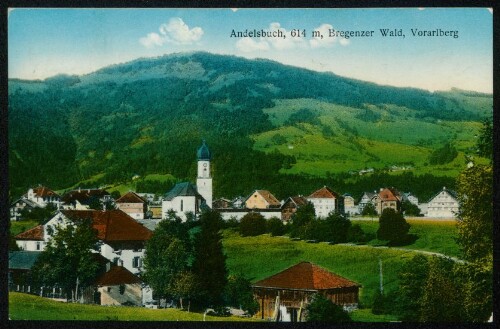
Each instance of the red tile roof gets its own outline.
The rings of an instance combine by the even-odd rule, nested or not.
[[[322,290],[338,288],[355,287],[361,287],[358,283],[349,280],[331,272],[323,268],[309,262],[301,262],[272,276],[259,281],[252,285],[254,287],[260,287],[284,289],[311,290]]]
[[[98,210],[62,210],[61,213],[71,220],[91,219],[93,223],[93,227],[98,231],[98,239],[108,242],[119,241],[146,241],[152,236],[152,232],[125,213],[120,210],[110,210],[106,211]]]
[[[43,241],[44,239],[44,229],[43,225],[39,225],[35,227],[19,234],[15,236],[16,241],[17,240],[36,240]]]
[[[33,188],[33,190],[34,194],[38,197],[43,197],[41,198],[48,197],[59,197],[59,195],[50,189],[46,187],[42,186],[38,186],[40,187]]]
[[[135,193],[131,191],[130,191],[115,201],[117,203],[145,203],[146,201],[141,197]]]
[[[400,201],[400,198],[397,198],[401,196],[400,195],[398,191],[394,189],[392,189],[386,188],[379,192],[379,196],[382,201]]]
[[[139,283],[143,282],[140,279],[125,268],[121,266],[113,266],[111,269],[102,275],[96,280],[96,284],[103,286],[108,286],[124,284],[130,284]]]
[[[326,186],[324,186],[324,187],[314,192],[310,195],[309,194],[308,198],[338,198],[339,196],[338,194]]]
[[[68,192],[63,195],[62,200],[67,203],[71,203],[76,201],[77,199],[80,203],[84,203],[88,201],[89,199],[94,198],[101,198],[105,196],[106,195],[110,195],[110,193],[105,190],[101,189],[80,189],[78,190],[73,190]]]

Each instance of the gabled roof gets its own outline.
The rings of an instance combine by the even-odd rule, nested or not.
[[[124,284],[130,284],[139,283],[143,282],[140,279],[125,268],[121,266],[113,266],[110,270],[101,275],[95,282],[97,285],[104,286],[108,286]]]
[[[292,196],[294,197],[290,197],[285,201],[284,205],[285,204],[289,202],[290,202],[294,204],[298,207],[308,204],[306,203],[308,202],[306,198],[302,196]]]
[[[35,227],[21,233],[15,236],[16,241],[17,240],[32,240],[43,241],[44,239],[44,229],[43,225],[39,225]]]
[[[373,197],[377,194],[376,193],[370,192],[364,192],[360,199],[360,200],[363,199],[364,196],[366,195],[370,200],[374,198]]]
[[[40,254],[40,251],[10,251],[9,254],[9,269],[25,270],[29,270],[32,268]]]
[[[270,191],[266,190],[255,190],[250,196],[245,199],[247,200],[255,193],[257,193],[262,196],[267,203],[268,203],[270,207],[274,207],[276,206],[280,207],[281,205],[280,201],[276,199],[276,198]]]
[[[146,241],[152,236],[152,232],[121,210],[109,210],[105,211],[99,210],[61,210],[61,213],[70,220],[75,221],[86,219],[91,219],[93,227],[97,230],[98,239],[107,242],[134,241]]]
[[[382,201],[401,201],[401,197],[400,192],[393,188],[385,188],[381,190],[378,195]]]
[[[324,186],[307,197],[308,198],[337,198],[340,196],[339,195],[328,187],[326,186]]]
[[[60,197],[59,195],[50,189],[46,187],[42,186],[37,186],[39,187],[33,188],[33,190],[34,194],[38,197],[43,197],[41,198],[48,197]]]
[[[445,187],[443,187],[443,189],[430,198],[428,202],[429,203],[440,194],[443,192],[447,193],[449,195],[454,199],[457,201],[458,201],[458,196],[456,191],[448,189]]]
[[[197,188],[192,183],[188,182],[181,182],[183,183],[178,183],[168,192],[164,195],[164,200],[169,201],[170,201],[176,197],[181,196],[193,196],[201,198],[203,197],[197,192]]]
[[[331,272],[321,267],[309,262],[301,262],[276,274],[259,281],[252,285],[254,287],[259,287],[285,289],[308,290],[322,290],[338,288],[355,287],[361,287],[358,283],[352,281]]]
[[[68,192],[63,195],[62,200],[66,203],[72,203],[78,200],[82,204],[87,204],[93,198],[101,198],[107,195],[111,194],[105,190],[101,189],[79,189],[77,190],[73,190]]]
[[[129,192],[122,196],[114,202],[119,203],[144,203],[146,202],[142,197],[135,193],[131,191],[129,191]]]
[[[40,205],[30,200],[25,198],[26,197],[22,197],[12,202],[10,206],[12,207],[16,205],[17,203],[21,202],[25,203],[25,205],[30,207],[33,208],[37,208],[41,207]]]

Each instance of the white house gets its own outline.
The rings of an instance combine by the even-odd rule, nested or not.
[[[24,197],[21,197],[21,198],[13,202],[10,206],[10,220],[13,221],[18,221],[22,219],[22,213],[23,211],[30,212],[36,208],[40,208],[41,206],[37,203],[31,201]]]
[[[24,251],[43,251],[45,247],[46,243],[44,231],[44,225],[39,225],[19,234],[14,237],[16,241],[17,246]]]
[[[375,206],[373,202],[373,200],[377,194],[374,192],[364,192],[358,204],[358,207],[359,213],[362,213],[364,209],[368,203],[372,203]]]
[[[427,204],[427,211],[426,216],[433,218],[456,218],[459,208],[459,204],[457,199],[456,192],[455,192],[444,187],[441,191],[429,200]]]
[[[344,213],[343,199],[340,195],[332,190],[326,186],[324,186],[307,197],[306,199],[314,205],[316,217],[321,218],[327,217],[330,212],[338,211]]]
[[[351,195],[346,193],[346,194],[343,195],[344,203],[344,210],[346,214],[354,215],[359,214],[359,210],[358,206],[355,205],[355,200]]]
[[[58,209],[61,203],[61,197],[56,193],[50,189],[43,186],[39,186],[35,188],[30,188],[26,194],[25,193],[25,198],[37,204],[41,207],[46,207],[49,203],[55,205]]]

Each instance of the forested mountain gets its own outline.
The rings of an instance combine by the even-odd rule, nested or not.
[[[78,185],[100,186],[127,183],[138,174],[137,188],[166,189],[177,180],[194,180],[196,175],[195,151],[204,138],[213,154],[214,197],[246,195],[256,188],[270,189],[280,198],[299,193],[306,194],[325,184],[342,193],[348,192],[354,195],[384,185],[412,191],[427,199],[441,184],[453,184],[453,179],[465,163],[465,154],[475,154],[475,135],[480,130],[482,120],[492,116],[492,95],[455,90],[433,93],[419,89],[390,87],[284,65],[268,60],[254,60],[204,53],[187,53],[137,60],[104,68],[93,73],[80,76],[57,76],[41,81],[9,80],[8,118],[9,122],[9,172],[11,198],[17,197],[34,184],[44,184],[56,190]],[[445,145],[455,157],[442,163],[431,162]],[[161,184],[140,179],[153,174],[168,175],[172,180]],[[358,171],[372,167],[376,173],[359,177]],[[389,170],[396,170],[391,175],[383,172]]]

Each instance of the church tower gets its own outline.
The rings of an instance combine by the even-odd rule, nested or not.
[[[198,168],[197,187],[197,191],[206,201],[208,207],[212,208],[212,194],[213,196],[212,187],[212,178],[210,172],[210,164],[211,154],[204,140],[202,146],[198,149],[197,154]]]

